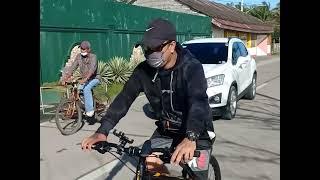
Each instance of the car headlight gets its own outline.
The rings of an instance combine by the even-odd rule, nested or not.
[[[214,76],[207,78],[208,89],[210,87],[222,85],[223,84],[225,75],[224,74],[221,74],[219,75]]]

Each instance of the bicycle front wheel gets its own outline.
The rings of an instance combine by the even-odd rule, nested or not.
[[[221,173],[220,168],[218,162],[214,156],[212,155],[211,155],[209,163],[208,180],[221,180]]]
[[[74,101],[67,99],[62,99],[56,110],[55,122],[56,122],[57,127],[61,133],[61,134],[66,135],[70,135],[76,133],[82,126],[82,114],[80,106],[78,101]]]

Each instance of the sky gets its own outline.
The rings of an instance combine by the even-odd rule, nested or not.
[[[275,8],[277,3],[281,1],[279,0],[244,0],[243,3],[244,1],[244,5],[249,5],[260,4],[264,1],[269,2],[271,7],[271,9]],[[234,2],[232,3],[237,4],[240,2],[241,2],[241,0],[209,0],[212,1],[223,4]]]

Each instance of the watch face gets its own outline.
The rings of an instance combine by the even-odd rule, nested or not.
[[[187,138],[192,141],[193,141],[197,140],[198,136],[199,135],[197,135],[193,132],[187,132]]]

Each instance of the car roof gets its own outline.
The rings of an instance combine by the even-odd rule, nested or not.
[[[228,43],[231,38],[200,38],[202,39],[196,39],[183,42],[183,44],[187,44],[200,43]],[[233,39],[239,39],[237,38],[232,38]]]

